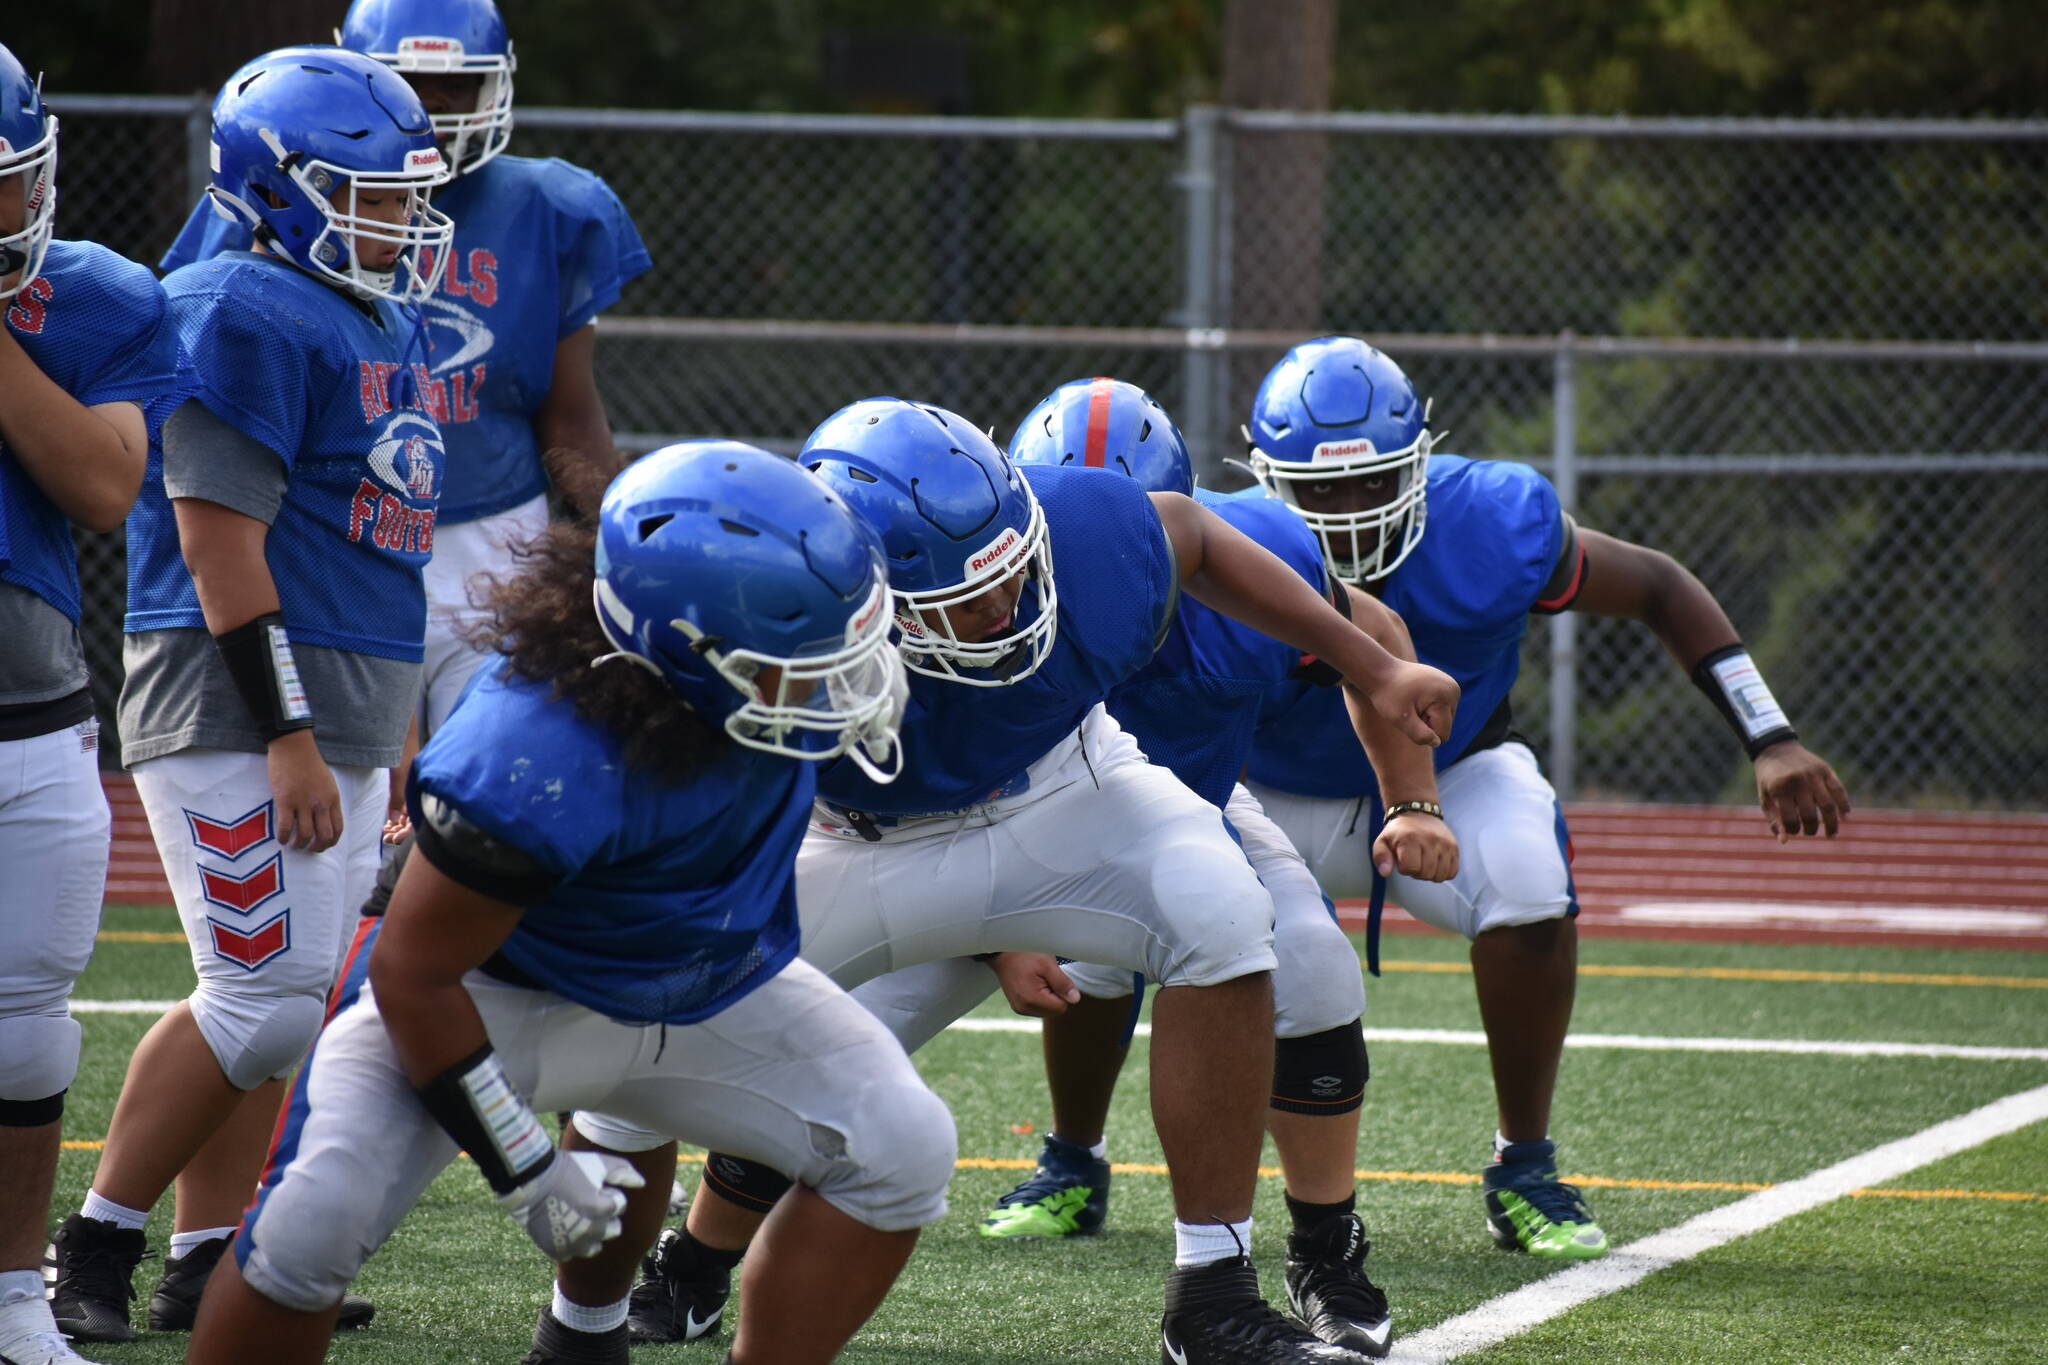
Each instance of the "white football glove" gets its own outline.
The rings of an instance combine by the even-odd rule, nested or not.
[[[541,1251],[557,1262],[595,1255],[605,1243],[622,1232],[621,1214],[626,1204],[625,1190],[643,1187],[645,1179],[621,1156],[586,1151],[560,1152],[538,1176],[495,1198],[521,1224]]]

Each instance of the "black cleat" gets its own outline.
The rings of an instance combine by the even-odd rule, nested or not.
[[[1363,1264],[1371,1245],[1354,1213],[1328,1220],[1309,1234],[1295,1234],[1288,1237],[1285,1276],[1289,1302],[1295,1313],[1317,1338],[1374,1358],[1387,1356],[1392,1338],[1387,1296],[1364,1275]]]
[[[1196,1267],[1176,1267],[1167,1279],[1160,1357],[1162,1365],[1361,1365],[1365,1358],[1354,1351],[1321,1340],[1270,1307],[1259,1295],[1256,1272],[1248,1258],[1234,1257]]]
[[[158,1331],[192,1331],[207,1282],[231,1243],[227,1236],[202,1241],[183,1257],[168,1257],[164,1263],[164,1272],[150,1300],[147,1316],[148,1328]],[[374,1317],[375,1307],[368,1299],[349,1293],[343,1299],[336,1329],[345,1330],[361,1327]]]
[[[140,1229],[124,1229],[111,1222],[73,1215],[64,1221],[45,1253],[44,1276],[50,1287],[51,1310],[60,1331],[80,1342],[127,1342],[137,1335],[130,1323],[128,1305],[134,1299],[133,1276],[146,1251],[145,1233]]]
[[[561,1322],[544,1306],[535,1329],[532,1346],[520,1365],[630,1365],[628,1328],[623,1324],[602,1333],[590,1333],[573,1330]]]
[[[708,1262],[695,1255],[680,1229],[666,1229],[642,1263],[642,1279],[631,1291],[627,1326],[633,1343],[691,1341],[715,1333],[730,1295],[732,1267]]]

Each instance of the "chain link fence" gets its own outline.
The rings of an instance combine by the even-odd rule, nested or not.
[[[1209,484],[1237,483],[1238,428],[1262,373],[1296,339],[1334,329],[1368,335],[1402,361],[1460,453],[1532,461],[1553,478],[1581,523],[1668,550],[1719,594],[1810,745],[1836,763],[1865,805],[2048,806],[2048,717],[2034,680],[2048,675],[2048,436],[2048,292],[2048,123],[1669,121],[1271,113],[1194,108],[1178,120],[1110,122],[522,110],[516,152],[561,156],[603,174],[629,206],[657,264],[603,321],[599,378],[622,446],[641,450],[682,434],[728,434],[791,450],[826,413],[859,396],[896,392],[949,405],[1006,431],[1055,382],[1108,372],[1148,387],[1181,419]],[[1589,799],[1746,800],[1747,766],[1704,701],[1639,625],[1569,616],[1531,627],[1517,714],[1565,792]],[[172,237],[205,176],[205,107],[174,99],[53,99],[65,127],[59,228],[152,261]],[[85,537],[89,656],[109,700],[119,675],[120,540]]]

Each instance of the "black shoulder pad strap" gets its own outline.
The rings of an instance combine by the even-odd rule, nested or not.
[[[432,793],[420,792],[415,827],[416,848],[443,874],[472,891],[510,905],[529,906],[545,899],[560,879],[523,851],[487,833],[447,801]]]

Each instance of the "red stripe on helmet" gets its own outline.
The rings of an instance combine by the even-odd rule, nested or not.
[[[1084,466],[1104,468],[1107,437],[1114,381],[1106,377],[1093,379],[1089,402],[1088,423],[1083,459]]]

